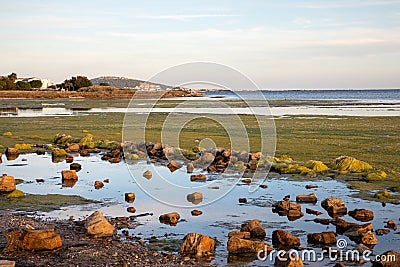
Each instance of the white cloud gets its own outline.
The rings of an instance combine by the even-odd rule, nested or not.
[[[359,0],[355,1],[353,0],[350,0],[346,1],[329,1],[329,3],[323,3],[325,4],[317,3],[304,3],[294,4],[290,6],[293,7],[303,8],[316,9],[321,9],[340,8],[363,7],[370,6],[380,6],[387,5],[400,4],[400,1],[393,0],[393,1],[389,0],[375,1],[365,1]]]

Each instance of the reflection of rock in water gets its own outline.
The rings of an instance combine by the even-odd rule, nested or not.
[[[187,196],[187,201],[192,203],[192,204],[196,205],[202,202],[203,198],[203,197],[202,193],[198,192],[193,192],[195,193],[189,194]]]
[[[77,182],[77,180],[67,179],[68,180],[63,180],[62,183],[62,187],[70,188],[74,187]]]
[[[18,115],[18,108],[16,107],[0,107],[0,116],[17,115]]]

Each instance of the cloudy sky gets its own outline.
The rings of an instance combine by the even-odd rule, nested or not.
[[[16,72],[20,77],[31,76],[46,77],[57,83],[73,75],[84,75],[92,78],[105,75],[111,75],[145,79],[164,69],[177,64],[194,61],[207,61],[225,64],[239,70],[250,77],[260,88],[400,88],[400,1],[382,0],[331,0],[327,1],[285,0],[250,0],[246,1],[224,0],[183,1],[173,0],[166,1],[106,0],[89,1],[19,0],[12,1],[0,0],[0,48],[1,54],[0,75]]]

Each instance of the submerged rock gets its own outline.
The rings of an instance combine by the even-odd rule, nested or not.
[[[0,193],[5,193],[14,191],[16,188],[16,184],[15,180],[13,176],[7,176],[6,174],[2,174],[4,175],[0,176]]]
[[[93,214],[86,218],[85,223],[86,233],[90,236],[94,237],[95,238],[104,237],[108,237],[113,236],[115,229],[99,211],[95,211]]]
[[[54,229],[46,229],[42,230],[28,229],[18,229],[5,233],[6,237],[8,246],[3,251],[9,252],[22,250],[26,250],[30,251],[35,250],[35,251],[48,250],[53,250],[62,247],[62,242],[61,237],[54,232]]]
[[[300,240],[299,238],[294,236],[283,230],[274,230],[272,236],[272,242],[274,246],[292,247],[298,247],[300,244]]]
[[[250,232],[234,231],[232,231],[228,233],[228,238],[234,237],[234,236],[241,239],[250,239],[251,237]]]
[[[239,231],[246,232],[250,232],[251,237],[254,238],[259,238],[264,239],[266,235],[266,231],[264,227],[260,224],[259,220],[255,219],[254,219],[249,222],[241,225],[241,230]]]
[[[181,255],[186,255],[205,256],[213,254],[215,249],[215,243],[214,239],[204,235],[195,233],[190,233],[185,236],[185,238],[180,251]]]
[[[307,208],[306,209],[306,213],[309,214],[310,214],[318,216],[324,213],[322,213],[322,212]]]
[[[159,221],[162,223],[171,225],[172,226],[178,225],[177,224],[180,218],[180,214],[176,212],[174,212],[170,213],[164,214],[159,217]]]
[[[227,246],[228,252],[231,254],[242,254],[251,253],[256,254],[262,251],[264,252],[266,250],[268,255],[268,253],[273,250],[272,249],[269,245],[263,242],[244,239],[239,238],[235,236],[232,236],[228,241]]]

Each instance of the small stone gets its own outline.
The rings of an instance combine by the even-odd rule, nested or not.
[[[374,234],[370,231],[366,232],[366,233],[362,235],[361,239],[361,243],[367,245],[374,245],[378,244],[378,241]]]
[[[81,164],[77,163],[73,163],[71,164],[70,165],[70,170],[76,170],[74,171],[79,172],[81,169]]]
[[[303,203],[315,203],[317,202],[317,198],[315,193],[311,193],[313,194],[307,194],[309,195],[304,194],[302,195],[298,195],[296,198],[296,202]]]
[[[306,209],[306,213],[309,214],[315,215],[318,216],[322,214],[322,212],[314,210],[307,208]]]
[[[133,207],[128,207],[127,210],[127,212],[134,213],[136,212],[136,209]]]
[[[102,237],[106,237],[113,236],[115,229],[99,211],[95,211],[94,213],[87,218],[86,217],[85,223],[86,233],[91,236],[95,238]]]
[[[378,229],[375,231],[376,235],[380,236],[385,235],[390,233],[390,230],[388,229]]]
[[[203,197],[202,193],[198,192],[193,192],[195,193],[189,194],[187,196],[187,201],[192,203],[192,204],[196,205],[202,202],[203,198]]]
[[[230,238],[234,236],[241,239],[250,239],[250,232],[234,231],[228,233],[228,238]]]
[[[173,172],[182,167],[182,164],[181,164],[175,160],[171,160],[168,164],[167,166],[171,172]]]
[[[299,238],[294,236],[283,230],[274,230],[272,236],[272,242],[274,246],[292,247],[296,247],[300,246],[300,240]]]
[[[316,233],[308,234],[307,237],[308,243],[315,244],[325,245],[334,244],[337,242],[336,238],[336,234],[333,232],[324,232],[320,233]]]
[[[239,198],[239,203],[247,203],[247,198]]]
[[[246,179],[242,179],[242,182],[246,184],[249,184],[253,181],[252,180],[248,178]]]
[[[314,185],[306,185],[305,188],[308,189],[318,188],[320,186]]]
[[[193,173],[194,169],[194,167],[193,163],[188,163],[187,166],[187,173],[190,173],[188,174]]]
[[[374,216],[374,214],[372,211],[364,209],[354,209],[356,210],[349,211],[348,215],[359,221],[365,222],[373,220]]]
[[[70,155],[67,155],[66,158],[66,163],[72,163],[74,161],[74,157]]]
[[[133,203],[135,199],[135,194],[133,193],[125,193],[125,201],[129,203]]]
[[[198,216],[202,214],[202,211],[198,210],[192,210],[191,213],[192,216]]]
[[[79,145],[80,144],[73,144],[68,147],[71,152],[78,152],[80,148]]]
[[[109,183],[111,181],[108,179],[103,180],[104,183]]]
[[[268,188],[268,186],[263,184],[261,186],[260,184],[260,188],[264,189]]]
[[[96,190],[98,190],[102,188],[103,186],[104,188],[104,183],[100,181],[96,180],[98,181],[95,181],[94,186]]]
[[[75,170],[63,170],[62,173],[62,179],[65,180],[78,180],[78,177]]]
[[[143,177],[147,179],[151,179],[152,177],[152,172],[149,170],[148,170],[143,173]]]
[[[82,149],[84,150],[80,150],[79,153],[81,157],[89,157],[90,156],[90,152],[88,150]]]
[[[206,176],[203,174],[200,174],[196,175],[191,175],[190,179],[192,182],[195,181],[206,181]]]
[[[397,226],[397,225],[393,220],[389,220],[386,225],[385,227],[389,229],[392,229],[396,231],[398,227]]]

